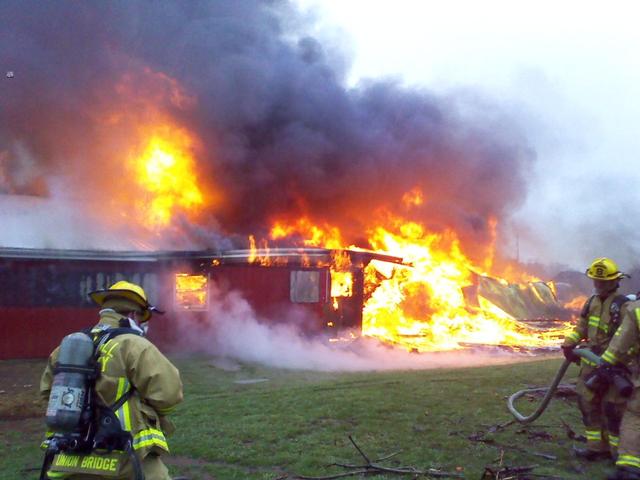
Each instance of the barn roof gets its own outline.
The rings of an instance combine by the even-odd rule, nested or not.
[[[19,248],[0,248],[0,258],[13,259],[73,260],[112,261],[153,262],[168,260],[190,259],[217,260],[221,263],[227,264],[238,263],[248,263],[253,259],[268,259],[276,263],[289,261],[293,263],[330,263],[335,256],[341,254],[348,255],[353,263],[367,263],[372,260],[402,264],[403,258],[366,250],[357,250],[345,249],[341,250],[318,248],[282,248],[247,250],[226,250],[222,251],[210,250],[186,251],[121,251],[99,250],[70,250]]]

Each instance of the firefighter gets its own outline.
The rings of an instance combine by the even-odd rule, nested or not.
[[[617,293],[621,279],[629,276],[619,271],[615,262],[608,258],[599,258],[594,260],[586,271],[586,276],[593,280],[594,294],[584,304],[574,331],[565,337],[562,347],[563,352],[566,358],[573,361],[579,361],[573,350],[578,345],[585,346],[598,355],[602,354],[607,347],[613,334],[620,323],[622,308],[630,299]],[[574,453],[580,458],[593,461],[615,457],[619,439],[619,428],[626,399],[623,398],[612,389],[602,392],[594,392],[585,386],[585,382],[592,374],[596,365],[585,359],[580,359],[581,367],[577,383],[578,402],[585,428],[587,443],[586,448],[574,448]]]
[[[611,365],[623,365],[630,374],[631,385],[633,389],[624,413],[620,430],[620,441],[615,473],[608,478],[612,480],[640,480],[640,340],[640,299],[626,305],[622,323],[612,339],[609,346],[602,356],[604,365],[598,368],[610,382],[613,370]]]
[[[121,428],[131,434],[134,457],[132,461],[123,457],[121,464],[107,463],[105,459],[79,462],[72,456],[62,457],[64,461],[53,461],[47,472],[48,478],[88,479],[109,478],[133,478],[135,467],[141,465],[145,480],[171,480],[168,471],[160,456],[169,452],[165,435],[172,433],[174,427],[166,417],[183,399],[182,383],[179,372],[171,363],[145,336],[152,313],[159,310],[149,304],[146,294],[140,286],[126,281],[119,281],[108,289],[91,292],[88,296],[100,307],[98,324],[89,331],[94,340],[106,332],[125,331],[102,344],[98,343],[98,374],[94,389],[100,404],[107,406],[116,405],[119,399],[127,398],[115,412]],[[47,399],[52,387],[54,369],[60,346],[52,352],[40,383],[40,393]],[[49,439],[43,443],[46,448],[54,432],[48,432]],[[98,467],[112,470],[101,475]],[[118,474],[114,477],[112,472],[117,467]]]

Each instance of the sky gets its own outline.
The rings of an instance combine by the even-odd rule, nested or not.
[[[525,203],[513,214],[512,232],[506,232],[514,255],[525,261],[557,262],[580,268],[597,256],[610,256],[627,268],[639,264],[640,236],[634,222],[640,213],[640,164],[637,159],[640,148],[640,55],[640,31],[637,27],[637,8],[633,2],[554,2],[468,1],[300,0],[300,5],[321,18],[317,26],[319,34],[340,39],[353,56],[349,79],[353,86],[367,78],[394,77],[410,87],[423,87],[444,95],[463,92],[480,94],[509,111],[522,127],[535,150],[537,160],[528,173],[530,180]]]

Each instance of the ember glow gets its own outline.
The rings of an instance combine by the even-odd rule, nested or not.
[[[475,265],[465,254],[456,233],[451,230],[436,234],[428,231],[419,223],[391,216],[385,220],[386,225],[372,228],[369,232],[369,247],[374,251],[403,258],[404,264],[396,265],[373,261],[365,269],[365,290],[371,294],[364,304],[362,334],[415,351],[457,350],[468,344],[510,345],[532,347],[549,346],[564,334],[564,329],[536,330],[519,321],[482,296],[478,296],[478,305],[471,306],[464,295],[465,287],[473,286],[473,273],[491,275],[484,268],[493,264],[493,244],[488,247],[488,256],[481,266]],[[282,232],[304,238],[306,246],[327,246],[315,240],[320,239],[335,247],[341,237],[339,228],[332,226],[328,229],[314,225],[310,219],[304,218],[289,225],[279,222],[272,232],[274,238],[282,238]],[[336,262],[331,272],[334,309],[339,299],[352,287],[347,265]],[[517,279],[532,278],[525,273],[510,271]],[[423,198],[413,192],[407,198]]]
[[[186,310],[197,310],[206,308],[208,303],[208,278],[203,275],[192,275],[185,273],[179,273],[175,275],[175,302],[177,306]]]

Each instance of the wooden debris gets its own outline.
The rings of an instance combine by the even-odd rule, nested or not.
[[[515,431],[516,434],[523,434],[527,435],[527,438],[531,440],[537,440],[550,441],[554,438],[552,434],[548,432],[543,430],[535,431],[531,431],[526,428]]]
[[[486,431],[475,432],[467,436],[468,440],[482,443],[501,449],[501,451],[507,450],[511,450],[554,461],[557,460],[557,456],[549,454],[519,447],[515,445],[504,445],[497,442],[492,438],[487,438],[486,435],[500,430],[516,422],[513,420],[504,423],[492,426]],[[544,438],[546,441],[545,435],[549,435],[546,431],[544,436],[542,433],[538,433],[538,438]],[[515,433],[525,433],[527,432],[526,428]],[[529,438],[536,438],[536,432],[530,432],[535,436]]]
[[[365,461],[367,463],[359,465],[335,463],[328,465],[342,467],[351,471],[324,476],[314,476],[294,475],[292,479],[309,480],[329,480],[359,475],[366,475],[386,473],[400,475],[409,475],[415,477],[419,475],[436,478],[462,478],[464,474],[452,472],[445,472],[435,469],[431,469],[421,470],[411,466],[405,467],[389,467],[381,465],[379,462],[394,457],[401,452],[396,452],[385,456],[372,462],[351,436],[352,435],[348,435],[349,440]]]
[[[492,480],[523,479],[522,475],[530,472],[535,469],[539,465],[531,465],[529,466],[513,467],[503,466],[496,468],[486,467],[481,479],[482,480]]]
[[[543,474],[531,473],[538,465],[530,465],[532,466],[512,467],[507,466],[494,468],[490,467],[486,467],[481,480],[530,480],[534,478],[544,480],[564,480],[563,477]]]
[[[576,434],[575,432],[567,422],[562,419],[561,420],[562,424],[569,439],[580,442],[586,442],[586,438],[585,436]]]

